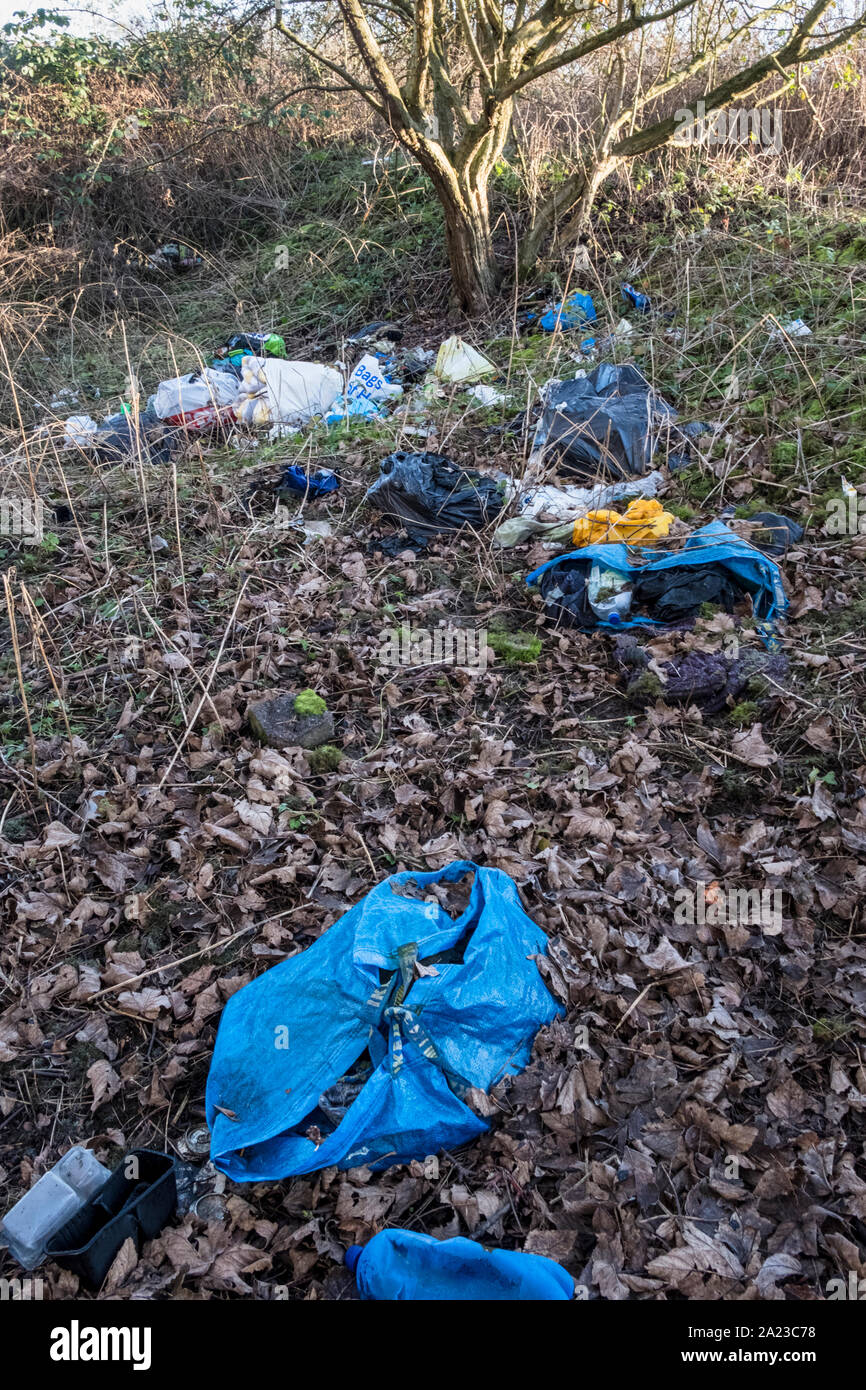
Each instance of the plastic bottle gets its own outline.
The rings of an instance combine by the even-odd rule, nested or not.
[[[632,598],[632,589],[628,577],[594,562],[591,570],[587,588],[587,597],[590,607],[599,619],[615,625],[620,624],[630,611]]]
[[[535,1254],[503,1250],[488,1250],[476,1242],[462,1237],[440,1241],[428,1235],[394,1229],[380,1232],[365,1246],[351,1246],[346,1254],[346,1263],[355,1276],[361,1299],[379,1301],[419,1301],[423,1300],[486,1301],[523,1300],[564,1301],[573,1298],[574,1282],[571,1276],[552,1260]]]
[[[10,1252],[24,1269],[33,1269],[42,1262],[45,1250],[53,1235],[82,1208],[89,1199],[106,1184],[112,1173],[89,1150],[76,1146],[71,1149],[47,1172],[33,1186],[7,1214],[0,1225],[0,1241],[8,1245]]]

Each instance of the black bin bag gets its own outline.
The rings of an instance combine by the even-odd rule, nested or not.
[[[628,479],[649,472],[653,457],[660,444],[674,443],[681,448],[684,442],[682,432],[676,427],[677,411],[656,392],[635,366],[602,363],[589,375],[551,385],[533,443],[533,455],[558,466],[562,472],[587,481]]]

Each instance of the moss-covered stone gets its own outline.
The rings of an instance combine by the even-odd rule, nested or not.
[[[335,730],[333,715],[326,708],[324,702],[312,692],[301,692],[313,696],[316,712],[306,713],[297,711],[297,698],[290,695],[279,696],[254,702],[249,707],[247,716],[251,730],[261,742],[276,748],[297,747],[312,749],[329,742],[333,739]]]
[[[333,744],[323,744],[318,747],[309,751],[307,755],[307,760],[311,770],[314,774],[321,775],[331,772],[336,771],[342,761],[343,755],[341,750]]]

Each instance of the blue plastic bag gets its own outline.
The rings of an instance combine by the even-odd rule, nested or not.
[[[303,467],[295,465],[287,465],[279,481],[278,489],[290,491],[313,498],[325,495],[338,489],[340,485],[339,477],[331,471],[323,470],[308,474]]]
[[[385,1167],[467,1142],[489,1128],[460,1098],[469,1086],[485,1090],[527,1064],[536,1030],[562,1012],[546,988],[532,955],[546,955],[546,937],[524,912],[514,883],[505,873],[460,860],[435,873],[398,873],[378,885],[305,951],[262,975],[229,999],[223,1012],[205,1093],[213,1162],[236,1181],[273,1180],[335,1165]],[[455,921],[438,904],[405,897],[393,891],[399,885],[453,882],[474,872],[469,905]],[[342,1087],[349,1103],[339,1117],[328,1098]],[[416,977],[415,964],[437,956],[433,971]],[[366,1070],[349,1076],[367,1054]]]
[[[678,567],[705,563],[723,565],[751,596],[755,615],[760,621],[758,630],[766,646],[774,646],[773,620],[788,607],[779,565],[719,521],[713,521],[695,531],[682,550],[674,554],[660,555],[658,549],[638,549],[645,562],[641,564],[630,563],[636,551],[623,544],[597,544],[583,547],[556,557],[534,570],[526,579],[529,586],[537,585],[542,575],[568,560],[597,560],[606,568],[631,577],[651,571],[655,572]],[[649,617],[612,622],[599,619],[598,628],[617,631],[631,627],[664,625]]]
[[[650,297],[642,292],[638,291],[630,283],[624,282],[621,285],[621,294],[624,301],[632,307],[635,311],[643,313],[650,312],[652,307]]]
[[[353,395],[348,400],[341,394],[335,399],[326,417],[327,425],[336,425],[343,424],[349,418],[355,417],[370,418],[381,418],[384,412],[376,402],[366,395]]]
[[[366,1246],[351,1246],[346,1254],[346,1264],[354,1274],[361,1299],[379,1301],[565,1301],[574,1298],[574,1279],[554,1261],[536,1254],[507,1250],[487,1250],[476,1242],[463,1237],[441,1240],[413,1231],[390,1229],[378,1232]]]
[[[596,313],[591,295],[580,292],[574,292],[567,299],[545,313],[540,320],[540,327],[547,332],[552,332],[558,327],[565,331],[580,327],[596,319]]]

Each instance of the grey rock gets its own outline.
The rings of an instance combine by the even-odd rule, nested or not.
[[[257,701],[249,706],[247,716],[250,727],[260,741],[276,748],[297,747],[311,749],[328,742],[334,737],[335,728],[333,714],[327,710],[321,715],[298,716],[294,709],[295,695],[285,695]]]

